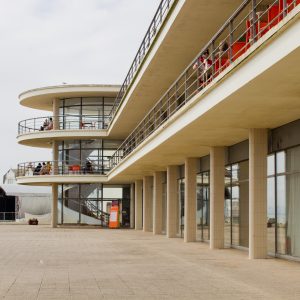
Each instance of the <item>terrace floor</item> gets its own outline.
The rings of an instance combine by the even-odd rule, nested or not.
[[[206,243],[193,243],[185,244],[182,239],[167,239],[163,236],[154,236],[150,233],[131,230],[110,230],[81,227],[52,229],[48,226],[0,225],[0,299],[190,299],[273,299],[300,299],[300,263],[277,259],[256,260],[250,261],[247,257],[247,252],[229,249],[211,251]]]

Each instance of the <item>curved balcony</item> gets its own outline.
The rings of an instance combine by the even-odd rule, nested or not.
[[[100,117],[96,115],[63,115],[55,117],[50,116],[34,118],[23,120],[19,122],[18,127],[18,134],[20,135],[35,132],[46,131],[53,130],[56,124],[58,130],[102,130],[108,128],[110,117]]]
[[[107,177],[106,175],[109,170],[108,164],[102,164],[101,165],[102,161],[96,162],[86,161],[85,164],[75,162],[69,163],[58,161],[37,161],[33,162],[26,162],[18,164],[17,171],[17,177],[18,183],[23,184],[36,184],[45,185],[53,183],[92,183],[107,182]],[[108,161],[107,158],[104,158],[105,161]]]
[[[62,115],[56,117],[50,116],[27,119],[19,122],[18,127],[18,142],[21,144],[40,147],[50,147],[52,140],[69,139],[75,138],[86,139],[98,138],[107,135],[106,131],[109,125],[110,118],[96,115]]]

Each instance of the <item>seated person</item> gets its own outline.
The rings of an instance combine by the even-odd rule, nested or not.
[[[47,167],[45,162],[43,162],[42,165],[41,169],[39,173],[41,175],[46,175],[47,173]]]
[[[43,127],[43,130],[47,129],[47,128],[49,124],[49,120],[47,119],[45,119],[42,127],[41,128]]]
[[[46,129],[48,130],[52,130],[53,128],[53,121],[51,117],[49,120],[49,121],[48,125]]]
[[[51,163],[49,162],[47,162],[46,167],[46,171],[47,173],[45,174],[49,175],[50,175],[50,174],[52,167]]]
[[[42,168],[42,166],[40,162],[35,168],[33,174],[34,175],[39,175]]]
[[[93,173],[92,163],[88,160],[86,162],[85,169],[86,173]]]

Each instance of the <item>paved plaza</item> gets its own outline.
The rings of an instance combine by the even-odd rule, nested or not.
[[[185,244],[182,239],[172,239],[132,230],[110,230],[80,227],[52,229],[48,226],[0,225],[0,298],[9,299],[246,299],[300,299],[300,263],[277,259],[258,260],[250,261],[247,257],[247,252],[229,249],[211,251],[206,243],[193,243]]]

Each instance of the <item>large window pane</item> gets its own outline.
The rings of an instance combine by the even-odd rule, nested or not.
[[[286,207],[287,217],[287,254],[300,257],[300,172],[300,147],[296,147],[287,151],[286,161],[287,172],[292,174],[287,175],[286,180],[286,187],[287,203]]]
[[[209,239],[209,172],[204,172],[198,175],[197,176],[197,213],[196,217],[197,225],[197,240],[202,241],[210,240]]]
[[[276,224],[275,205],[275,178],[273,177],[269,177],[267,183],[267,213],[268,217],[267,226],[268,252],[273,253],[275,253],[275,228]]]
[[[283,175],[277,177],[277,252],[281,254],[286,254],[286,231],[287,227],[286,220],[286,177],[287,176]]]

